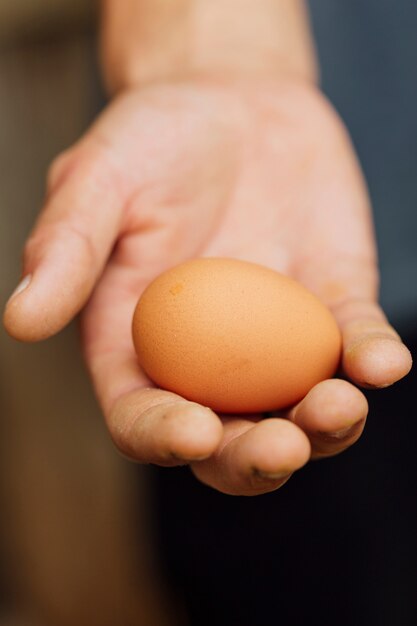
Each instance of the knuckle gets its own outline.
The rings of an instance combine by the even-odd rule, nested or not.
[[[75,183],[92,193],[97,189],[102,193],[121,193],[124,188],[124,178],[122,170],[114,157],[112,148],[102,141],[90,139],[85,141],[62,152],[53,160],[48,169],[46,178],[47,194],[50,195],[69,175]]]
[[[121,424],[117,418],[112,414],[107,424],[110,436],[116,449],[124,456],[131,460],[139,461],[137,452],[133,446],[131,430],[130,428],[126,428],[126,424]]]
[[[57,185],[64,176],[69,169],[74,157],[74,153],[72,149],[69,149],[62,152],[55,157],[51,163],[47,171],[46,180],[46,185],[48,192],[51,192]]]
[[[64,248],[70,243],[76,253],[73,258],[86,267],[93,267],[96,265],[98,252],[94,244],[92,236],[87,227],[70,221],[53,223],[41,225],[31,234],[24,245],[23,254],[23,261],[24,267],[34,263],[47,253],[50,245],[56,245]]]
[[[22,254],[22,260],[23,266],[26,270],[32,263],[36,262],[39,252],[42,247],[43,239],[36,230],[34,233],[29,236],[25,243]]]
[[[76,245],[79,257],[80,257],[85,267],[94,267],[97,262],[98,253],[91,234],[86,227],[71,222],[67,222],[56,226],[58,240],[59,239],[63,239],[64,243],[72,238],[72,243]]]
[[[131,460],[139,462],[147,462],[145,453],[146,443],[140,429],[138,427],[143,411],[138,400],[142,394],[143,390],[123,395],[110,404],[108,408],[104,410],[107,428],[114,445],[121,454]]]

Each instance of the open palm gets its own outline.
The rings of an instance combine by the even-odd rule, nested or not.
[[[211,410],[154,387],[137,365],[131,337],[131,319],[137,300],[149,281],[171,266],[197,256],[225,256],[257,262],[293,276],[318,295],[332,309],[344,336],[343,369],[352,382],[367,386],[385,386],[402,377],[410,367],[410,355],[377,306],[377,269],[368,199],[358,165],[343,126],[325,99],[313,87],[287,82],[234,81],[207,79],[153,86],[121,95],[113,102],[81,141],[57,159],[51,170],[47,203],[26,246],[25,275],[32,276],[29,286],[9,301],[5,317],[6,328],[16,337],[34,341],[59,331],[82,307],[82,331],[86,360],[113,439],[123,452],[138,461],[172,465],[189,462],[198,478],[224,492],[250,495],[275,489],[310,458],[338,453],[360,437],[368,408],[362,392],[345,380],[323,381],[286,415],[261,420],[259,416],[216,416]]]

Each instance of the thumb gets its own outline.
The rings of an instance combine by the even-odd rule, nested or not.
[[[23,263],[23,279],[8,301],[4,314],[4,324],[8,333],[15,338],[24,341],[36,341],[44,339],[58,332],[76,315],[86,302],[114,245],[120,226],[126,186],[121,173],[115,166],[106,148],[90,143],[87,139],[61,156],[51,166],[46,203],[25,245]]]

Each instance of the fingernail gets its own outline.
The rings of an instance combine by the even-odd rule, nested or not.
[[[201,455],[191,455],[188,457],[185,456],[187,455],[179,456],[175,453],[171,453],[171,457],[176,461],[182,464],[189,464],[189,463],[202,461],[207,459],[208,455],[207,454]]]
[[[329,432],[319,432],[318,434],[327,438],[333,439],[337,439],[341,440],[347,438],[352,435],[357,431],[358,427],[362,426],[365,420],[360,420],[352,425],[346,427],[346,428],[335,431]]]
[[[347,428],[336,431],[334,431],[330,433],[329,434],[328,432],[329,436],[339,439],[342,439],[346,437],[353,428],[352,426],[347,427]]]
[[[360,383],[360,386],[366,389],[373,390],[384,389],[392,385],[393,384],[392,382],[379,384],[375,384],[363,382],[364,383]]]
[[[287,471],[275,472],[267,472],[255,469],[254,468],[253,472],[256,477],[261,479],[272,480],[279,480],[288,477],[291,473],[290,471],[286,470]]]
[[[12,294],[9,299],[9,302],[26,289],[29,285],[31,281],[33,275],[29,274],[22,279]]]

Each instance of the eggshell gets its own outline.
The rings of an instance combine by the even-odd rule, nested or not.
[[[133,338],[140,365],[156,385],[223,413],[248,413],[269,411],[290,406],[302,399],[315,384],[333,375],[338,365],[341,349],[340,331],[331,313],[318,298],[297,282],[271,269],[255,264],[227,258],[202,258],[186,262],[162,274],[147,287],[138,302],[133,319]]]

